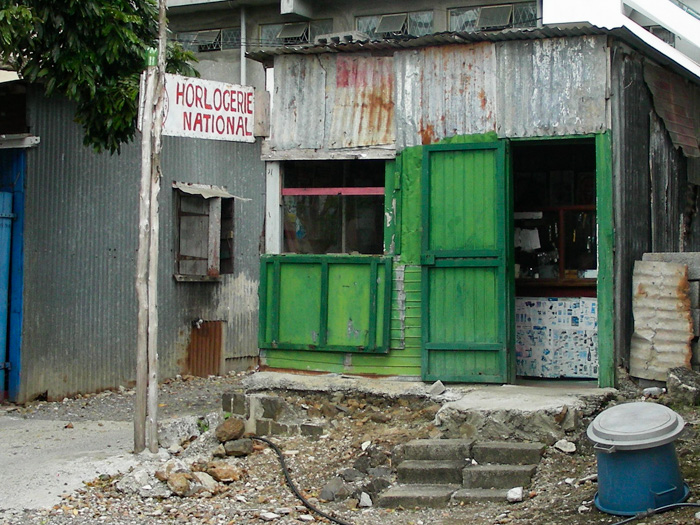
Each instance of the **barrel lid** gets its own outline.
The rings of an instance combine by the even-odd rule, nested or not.
[[[663,445],[675,440],[682,431],[685,423],[681,416],[666,406],[650,402],[634,402],[618,405],[607,409],[597,416],[587,429],[588,438],[599,444],[613,446],[618,450],[633,450],[650,448]]]

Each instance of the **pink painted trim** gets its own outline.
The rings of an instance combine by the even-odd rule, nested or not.
[[[286,188],[282,189],[282,196],[295,196],[306,195],[310,196],[331,195],[357,196],[360,195],[384,195],[385,190],[384,187],[338,187],[330,188],[327,187],[323,188]]]

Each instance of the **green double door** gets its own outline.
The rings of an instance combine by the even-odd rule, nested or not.
[[[513,352],[513,277],[510,273],[512,256],[511,212],[512,206],[510,177],[506,162],[506,141],[484,143],[425,146],[423,159],[422,188],[422,297],[423,379],[433,381],[507,383],[514,379]]]

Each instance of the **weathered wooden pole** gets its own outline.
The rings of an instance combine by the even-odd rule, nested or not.
[[[137,349],[136,392],[134,404],[134,452],[139,453],[145,449],[146,443],[147,392],[148,378],[148,331],[149,319],[148,280],[150,229],[152,153],[153,102],[154,98],[157,57],[154,50],[148,50],[147,66],[142,87],[141,159],[141,173],[139,199],[139,232],[137,258],[136,287],[138,305],[137,316]]]
[[[158,451],[157,423],[158,395],[158,355],[157,350],[158,316],[157,304],[159,221],[158,197],[160,189],[161,169],[160,158],[163,117],[163,86],[165,75],[166,49],[166,11],[165,0],[159,0],[159,29],[157,53],[150,51],[145,77],[143,101],[141,177],[139,213],[139,235],[136,284],[138,304],[137,327],[137,352],[136,395],[134,411],[134,452],[139,453],[147,447],[154,453]]]
[[[148,289],[149,312],[148,335],[148,415],[146,427],[147,446],[151,452],[157,452],[158,448],[157,423],[158,401],[158,306],[157,296],[158,286],[159,236],[159,214],[158,197],[160,190],[162,174],[160,153],[162,148],[162,139],[164,100],[163,94],[164,90],[167,40],[166,0],[159,0],[159,26],[157,72],[157,81],[155,91],[155,113],[152,130],[153,159],[151,166],[151,183],[150,214],[151,230],[149,250]]]

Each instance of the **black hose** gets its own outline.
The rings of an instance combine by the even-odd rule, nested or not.
[[[250,438],[265,443],[273,449],[277,455],[279,460],[287,483],[293,493],[308,509],[326,519],[339,525],[353,525],[350,523],[334,517],[322,511],[311,504],[298,490],[292,480],[288,470],[282,453],[278,446],[271,441],[265,438],[254,436]]]
[[[636,520],[645,518],[679,508],[688,507],[700,507],[700,504],[696,503],[677,503],[660,507],[639,513],[635,515],[618,522],[617,522],[612,525],[621,525],[629,523]]]

